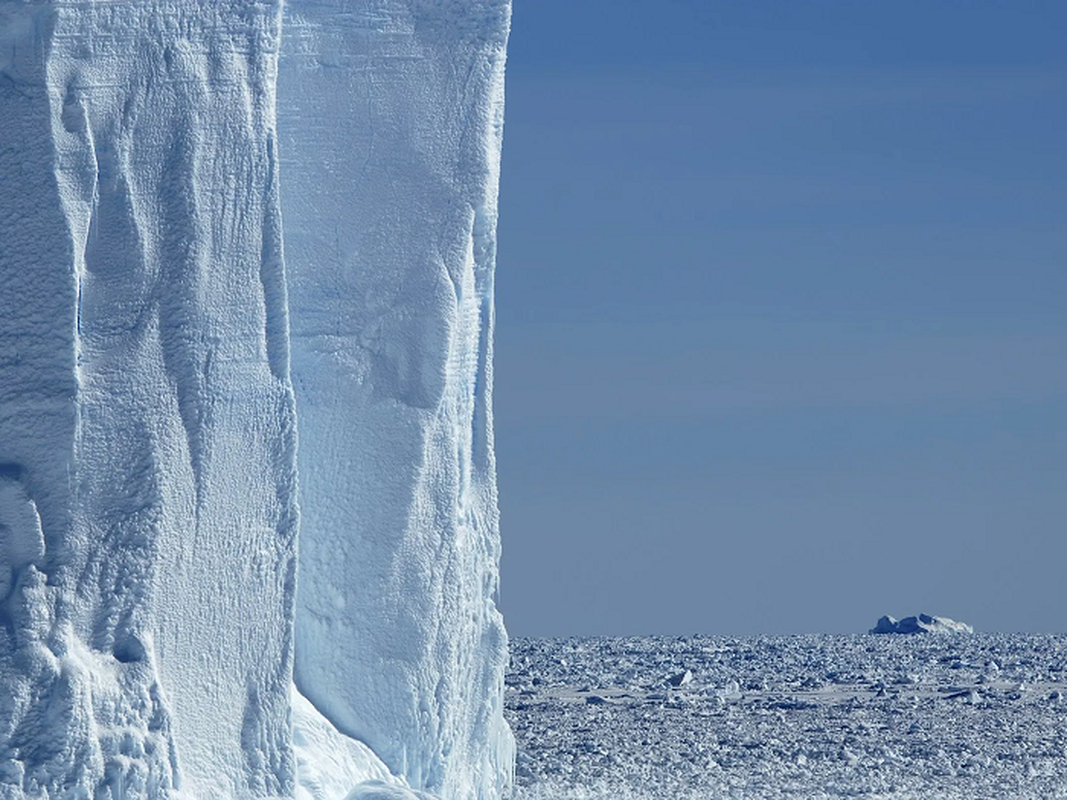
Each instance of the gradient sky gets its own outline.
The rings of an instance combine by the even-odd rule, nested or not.
[[[694,0],[514,0],[499,227],[495,408],[504,551],[501,603],[512,635],[860,632],[885,613],[903,616],[923,611],[963,619],[981,630],[1067,632],[1067,46],[1067,4],[1023,2],[718,2]]]

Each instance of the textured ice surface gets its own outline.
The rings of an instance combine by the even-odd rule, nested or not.
[[[275,131],[281,3],[276,0],[113,0],[29,3],[0,0],[0,693],[0,797],[191,798],[299,797],[304,800],[497,797],[512,777],[513,740],[501,714],[507,639],[495,604],[499,549],[491,412],[492,286],[505,46],[511,9],[507,0],[292,1],[280,85],[283,168],[279,168]],[[304,515],[300,607],[296,612],[296,456],[279,177],[293,274],[293,374],[298,382]],[[294,637],[303,691],[290,696]]]
[[[274,124],[274,93],[279,16],[278,3],[176,2],[21,3],[0,3],[0,518],[0,797],[170,797],[175,790],[194,798],[288,795],[294,787],[288,696],[295,569],[294,414],[288,372]]]
[[[279,87],[279,126],[287,264],[290,283],[292,366],[300,427],[301,573],[296,630],[296,681],[301,690],[339,730],[366,743],[412,786],[455,800],[496,796],[509,779],[513,742],[501,714],[507,638],[494,601],[498,577],[499,542],[490,409],[497,172],[501,144],[504,54],[510,10],[507,0],[295,0],[287,3]]]
[[[938,636],[818,636],[735,638],[702,637],[546,640],[513,640],[506,709],[520,747],[514,800],[677,800],[865,797],[898,800],[1031,800],[1067,797],[1067,636],[951,635]],[[688,670],[694,677],[682,687],[672,687],[671,678]]]

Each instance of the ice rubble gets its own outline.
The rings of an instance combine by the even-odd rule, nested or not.
[[[1067,636],[977,634],[969,636],[634,637],[574,639],[521,639],[512,642],[512,668],[507,678],[507,708],[520,748],[514,800],[705,800],[709,798],[870,798],[964,800],[979,798],[1062,798],[1067,784],[1067,727],[1064,722],[1067,687]],[[686,686],[664,690],[664,678],[684,668],[695,676]]]
[[[507,0],[293,1],[282,38],[281,3],[184,0],[63,3],[0,0],[0,617],[0,797],[92,796],[97,798],[428,797],[421,789],[459,800],[496,797],[509,780],[514,746],[501,714],[506,637],[495,603],[498,545],[490,408],[493,258]],[[303,530],[299,611],[296,596],[296,421],[300,414]],[[288,287],[282,257],[282,206],[294,277]],[[314,704],[290,691],[295,638],[299,684]],[[279,168],[276,91],[278,85],[285,162]]]

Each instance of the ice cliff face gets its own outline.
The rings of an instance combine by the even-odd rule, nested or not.
[[[274,93],[279,24],[277,4],[111,2],[36,4],[1,5],[6,32],[0,84],[0,217],[3,229],[0,264],[0,454],[4,501],[5,592],[1,631],[0,785],[5,796],[161,797],[179,788],[194,797],[285,795],[294,788],[287,693],[295,587],[294,416],[286,353],[286,317],[274,129]]]
[[[507,1],[293,2],[282,37],[280,3],[230,0],[0,2],[0,798],[217,798],[413,796],[406,785],[456,799],[496,797],[509,778],[513,745],[501,713],[506,637],[494,603],[499,548],[490,419],[493,240]],[[304,520],[297,612],[297,417]],[[290,692],[295,619],[299,685],[315,706]],[[292,273],[290,307],[282,251],[282,208]],[[281,86],[279,144],[274,97]],[[296,398],[290,383],[290,323]]]
[[[507,637],[494,601],[498,576],[499,542],[491,419],[493,294],[497,181],[503,117],[503,70],[510,6],[498,0],[349,3],[342,0],[295,0],[287,5],[279,89],[279,122],[290,295],[293,378],[300,422],[301,576],[296,627],[296,684],[340,730],[365,742],[412,785],[452,798],[494,798],[509,780],[514,746],[501,714]]]

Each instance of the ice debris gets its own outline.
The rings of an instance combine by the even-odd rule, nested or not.
[[[668,678],[668,681],[671,686],[677,688],[682,687],[692,682],[694,676],[690,670],[687,669],[682,672],[675,674]]]

